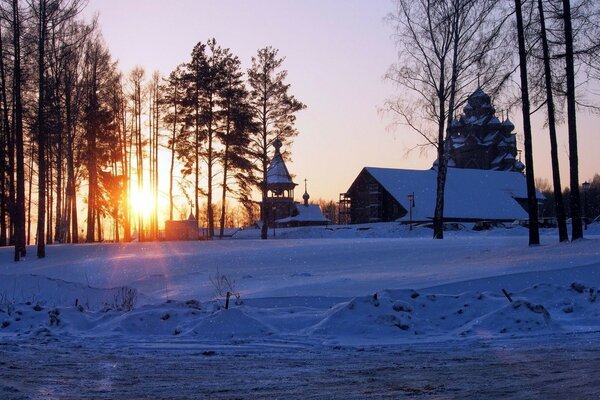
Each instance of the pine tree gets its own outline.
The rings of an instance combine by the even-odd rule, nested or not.
[[[223,148],[219,157],[223,176],[222,185],[220,228],[219,238],[223,238],[224,232],[227,201],[227,194],[233,191],[229,182],[233,176],[237,184],[238,190],[238,196],[247,186],[248,179],[251,175],[252,165],[249,152],[250,135],[256,128],[252,121],[252,115],[248,100],[248,94],[244,86],[241,64],[237,57],[227,53],[225,59],[223,71],[223,86],[219,98],[219,104],[220,108],[219,119],[220,126],[217,134]]]
[[[259,126],[256,134],[252,136],[251,153],[257,164],[260,176],[255,183],[261,190],[261,218],[263,222],[261,232],[261,239],[267,239],[266,211],[264,205],[267,198],[266,181],[270,150],[277,138],[284,144],[289,145],[298,132],[295,127],[296,113],[306,107],[306,106],[289,93],[290,84],[286,83],[287,71],[280,69],[285,58],[278,58],[278,50],[271,47],[259,49],[256,56],[252,58],[252,64],[248,72],[248,83],[250,87],[250,102],[255,123]]]

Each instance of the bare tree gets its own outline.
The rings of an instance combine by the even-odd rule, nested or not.
[[[155,241],[158,237],[158,159],[159,138],[162,96],[163,96],[162,89],[160,83],[162,79],[159,72],[155,71],[152,75],[148,88],[149,98],[148,104],[149,110],[149,161],[150,189],[153,199],[154,208],[151,210],[150,221],[150,239]]]
[[[553,93],[553,84],[550,54],[546,29],[544,5],[542,0],[538,0],[538,9],[540,25],[540,37],[542,46],[544,70],[544,79],[549,132],[551,148],[551,157],[553,180],[553,196],[555,204],[559,234],[559,241],[564,242],[568,241],[568,234],[566,220],[566,216],[562,192],[558,154],[558,149],[556,129],[556,115],[554,98]]]
[[[14,134],[16,146],[16,169],[17,177],[16,204],[14,217],[15,235],[15,251],[14,260],[18,261],[26,255],[25,238],[25,183],[24,160],[23,131],[23,107],[22,103],[21,60],[20,39],[21,41],[20,24],[20,13],[18,0],[13,0],[12,4],[13,44],[13,56],[14,60],[13,71],[13,100],[14,114],[13,118]]]
[[[570,204],[572,224],[572,240],[583,239],[583,230],[581,216],[581,203],[579,183],[577,136],[575,78],[574,43],[571,16],[571,5],[570,0],[563,0],[563,15],[565,42],[565,54],[567,86],[567,110],[568,114],[567,121],[568,125],[569,147],[570,181]]]
[[[521,4],[521,0],[515,0],[515,4],[519,55],[519,63],[521,82],[521,97],[524,131],[524,143],[526,171],[527,191],[527,200],[529,219],[529,245],[539,245],[539,238],[538,206],[536,195],[533,162],[532,139],[530,117],[530,107],[528,83],[527,68],[527,50],[525,46],[525,37]]]
[[[132,104],[132,134],[135,139],[136,173],[136,181],[138,193],[143,193],[144,189],[144,175],[143,170],[144,166],[143,159],[142,115],[142,103],[143,99],[142,84],[145,74],[144,68],[136,67],[129,73],[129,79],[132,90],[131,96]],[[139,242],[145,240],[143,214],[142,213],[138,213],[137,229]]]
[[[458,105],[464,101],[467,90],[475,85],[486,86],[492,94],[497,94],[508,78],[510,70],[507,66],[508,55],[504,49],[502,30],[506,21],[506,15],[498,11],[498,2],[491,0],[396,0],[397,10],[389,18],[395,26],[399,53],[399,62],[390,69],[386,77],[408,92],[403,92],[402,96],[386,101],[386,109],[395,115],[399,124],[408,126],[422,136],[427,145],[435,146],[437,153],[437,183],[433,238],[443,239],[444,196],[447,167],[445,144],[446,131]]]

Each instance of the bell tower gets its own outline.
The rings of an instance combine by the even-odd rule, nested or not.
[[[298,185],[293,182],[281,153],[282,142],[277,138],[273,144],[275,152],[267,170],[267,179],[266,183],[267,197],[264,205],[265,209],[266,222],[268,226],[273,226],[275,220],[288,217],[294,208],[294,188]]]

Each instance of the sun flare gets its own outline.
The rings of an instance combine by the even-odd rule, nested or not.
[[[141,216],[145,218],[149,217],[153,212],[155,208],[154,200],[153,196],[150,192],[145,189],[141,191],[137,188],[131,188],[129,206],[130,210],[133,214],[137,216]]]

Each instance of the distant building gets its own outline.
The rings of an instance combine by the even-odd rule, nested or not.
[[[288,170],[280,150],[282,146],[281,141],[277,139],[274,144],[275,152],[267,170],[267,179],[266,183],[267,193],[267,197],[264,204],[265,210],[265,218],[266,222],[269,227],[278,226],[298,226],[323,225],[329,222],[323,215],[318,205],[308,204],[309,197],[305,185],[304,204],[299,204],[294,201],[294,188],[298,185],[293,180]]]
[[[350,223],[402,221],[431,221],[434,215],[436,196],[436,187],[437,171],[433,169],[427,170],[411,170],[365,167],[359,174],[346,193],[350,203]],[[525,209],[527,195],[525,178],[523,174],[516,172],[469,169],[449,168],[447,178],[445,192],[444,221],[510,221],[529,218]],[[543,195],[537,192],[537,198],[542,201]]]
[[[525,177],[522,173],[524,166],[519,160],[513,124],[507,119],[501,122],[496,116],[489,96],[479,88],[468,98],[461,117],[450,122],[444,148],[448,158],[448,172],[445,188],[444,221],[510,221],[528,218],[526,207],[527,194]],[[340,220],[352,223],[383,222],[390,221],[431,221],[434,215],[437,181],[437,160],[431,170],[411,170],[365,167],[359,174],[346,193],[341,194],[339,205]],[[544,200],[542,194],[537,192],[538,201]]]
[[[512,132],[515,127],[508,118],[501,122],[497,117],[489,95],[479,88],[469,96],[467,103],[463,109],[464,114],[458,119],[452,120],[448,129],[448,135],[445,142],[445,149],[448,154],[448,167],[475,169],[522,172],[525,166],[518,159],[518,152],[516,144],[516,134]]]
[[[187,220],[171,220],[165,221],[165,240],[173,241],[178,240],[199,240],[199,233],[198,224],[196,219],[191,212]]]
[[[292,209],[290,216],[276,220],[277,226],[288,226],[292,227],[303,226],[309,226],[326,225],[331,221],[324,216],[319,205],[315,204],[309,204],[309,199],[310,197],[307,191],[305,180],[305,192],[303,196],[303,203],[294,203],[294,209]]]

